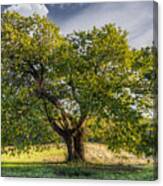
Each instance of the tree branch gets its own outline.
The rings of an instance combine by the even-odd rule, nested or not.
[[[62,130],[56,123],[55,120],[51,117],[50,117],[47,106],[46,102],[44,100],[43,104],[44,102],[44,109],[46,113],[48,120],[51,125],[51,126],[55,132],[56,131],[59,135],[63,136],[64,134],[63,128]]]
[[[84,116],[81,116],[77,125],[71,130],[72,132],[73,133],[77,131],[84,123],[87,117],[87,115],[82,115]]]
[[[38,89],[40,90],[36,90],[36,94],[41,98],[45,100],[47,100],[53,104],[53,106],[54,104],[56,108],[60,110],[63,121],[63,124],[64,122],[66,128],[68,128],[69,124],[68,120],[67,119],[69,118],[69,114],[64,111],[61,104],[56,96],[52,95],[49,93],[44,89]]]

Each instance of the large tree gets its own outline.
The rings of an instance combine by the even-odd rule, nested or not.
[[[91,31],[75,32],[65,37],[61,35],[57,26],[44,17],[40,18],[37,14],[30,17],[24,17],[16,13],[7,12],[2,14],[2,113],[2,144],[6,145],[27,146],[27,144],[32,144],[40,140],[42,142],[54,139],[53,131],[59,135],[64,141],[67,147],[69,161],[76,160],[84,160],[84,148],[83,139],[89,130],[94,137],[108,144],[111,150],[121,149],[125,149],[136,153],[141,152],[151,155],[153,152],[153,143],[156,141],[155,136],[156,125],[153,119],[153,92],[155,84],[155,76],[153,67],[155,54],[153,48],[149,48],[138,50],[134,50],[129,47],[127,37],[127,33],[114,25],[110,24],[106,25],[99,29],[94,27]],[[153,130],[151,135],[148,133]]]

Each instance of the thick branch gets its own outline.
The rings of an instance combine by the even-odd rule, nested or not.
[[[68,112],[67,114],[63,109],[61,104],[56,96],[52,95],[49,93],[44,89],[40,89],[36,91],[36,94],[41,98],[45,100],[48,100],[50,102],[54,105],[55,105],[56,108],[60,110],[62,116],[63,122],[64,123],[66,128],[68,128],[69,124],[68,120],[66,119],[69,118]]]
[[[77,131],[84,123],[87,117],[87,115],[82,115],[84,116],[81,116],[77,125],[71,130],[72,132],[73,133]]]
[[[46,103],[45,101],[44,103],[44,109],[46,113],[48,120],[51,125],[51,126],[55,132],[56,131],[59,135],[63,136],[64,134],[64,133],[63,129],[60,128],[52,117],[50,117]]]

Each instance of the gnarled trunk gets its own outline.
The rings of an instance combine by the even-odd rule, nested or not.
[[[84,156],[84,152],[83,135],[83,129],[81,129],[77,130],[73,135],[65,135],[64,139],[67,147],[68,157],[67,156],[67,161],[83,161],[85,160]]]

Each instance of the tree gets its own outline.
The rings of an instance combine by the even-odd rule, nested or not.
[[[7,129],[9,125],[17,126],[12,131],[18,130],[23,132],[19,136],[30,136],[27,141],[38,141],[31,136],[41,133],[46,136],[52,136],[52,130],[60,136],[64,141],[67,147],[68,154],[67,161],[80,160],[84,160],[84,144],[85,130],[88,128],[96,132],[97,137],[101,127],[105,135],[100,137],[113,150],[119,149],[123,148],[134,152],[148,152],[139,147],[150,127],[154,129],[150,114],[153,107],[152,98],[152,92],[155,80],[153,77],[153,64],[154,58],[153,49],[150,48],[138,50],[134,50],[130,49],[127,39],[127,33],[114,25],[109,24],[99,29],[94,27],[91,31],[75,32],[65,37],[61,36],[58,27],[44,17],[40,18],[37,14],[31,17],[24,17],[16,13],[7,12],[2,14],[2,86],[3,86],[2,99],[3,108],[4,115],[3,119],[2,132],[7,130],[9,137],[12,132]],[[25,124],[25,132],[19,121]],[[138,134],[138,131],[144,127],[144,130]],[[34,133],[30,133],[31,129],[35,129]],[[153,149],[150,142],[149,148]],[[10,119],[14,117],[16,121]],[[38,131],[36,126],[40,126]]]

